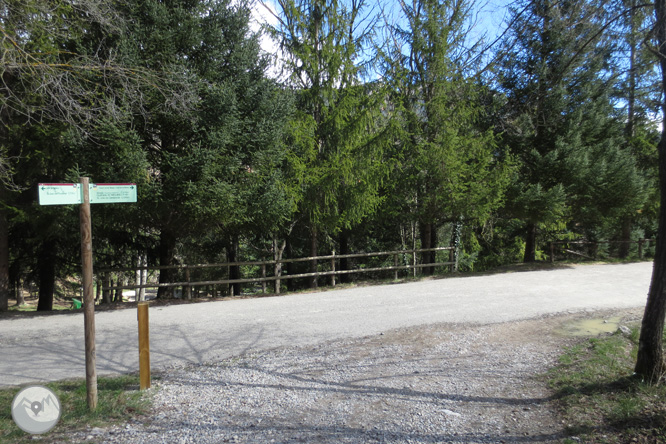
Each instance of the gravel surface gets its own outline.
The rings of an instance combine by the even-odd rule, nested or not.
[[[530,320],[478,326],[444,324],[398,329],[359,339],[343,339],[307,346],[279,348],[213,363],[166,370],[153,385],[154,408],[148,417],[126,424],[86,431],[70,438],[79,441],[111,443],[413,443],[551,443],[561,442],[563,425],[559,420],[543,375],[554,364],[563,347],[577,340],[557,333],[563,324],[579,318],[622,316],[625,321],[640,320],[640,309],[609,312],[548,316]]]
[[[644,307],[652,270],[651,262],[614,265],[556,265],[554,269],[482,275],[472,275],[375,286],[357,287],[318,292],[239,300],[222,300],[191,304],[150,307],[150,333],[151,365],[156,369],[207,363],[286,346],[306,347],[332,340],[343,340],[366,337],[397,329],[440,324],[485,324],[514,321],[570,311],[601,310]],[[79,314],[14,317],[0,315],[0,387],[85,376],[83,315]],[[138,368],[137,314],[135,309],[99,312],[95,314],[97,373],[101,375],[135,372]]]

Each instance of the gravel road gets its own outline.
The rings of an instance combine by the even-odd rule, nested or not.
[[[653,264],[647,262],[621,265],[593,265],[573,266],[547,271],[520,272],[483,276],[461,277],[274,297],[158,307],[150,310],[151,365],[156,370],[213,362],[281,347],[307,347],[334,340],[352,340],[399,329],[442,324],[480,325],[530,319],[556,313],[574,313],[607,309],[639,308],[644,306]],[[0,318],[0,387],[84,376],[83,314],[71,314],[18,318]],[[136,310],[98,312],[96,316],[97,338],[97,367],[99,375],[130,372],[138,370]]]
[[[560,334],[562,327],[587,317],[620,318],[627,323],[640,321],[640,309],[621,310],[540,317],[536,319],[478,326],[442,324],[398,329],[362,338],[328,341],[312,346],[286,347],[249,354],[205,365],[193,365],[164,372],[150,392],[153,396],[153,409],[146,415],[128,423],[65,434],[56,434],[54,442],[85,442],[111,444],[202,443],[360,443],[562,443],[566,426],[558,417],[554,394],[547,387],[543,373],[554,365],[563,347],[577,340]]]

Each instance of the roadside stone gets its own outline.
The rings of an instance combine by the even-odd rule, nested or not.
[[[622,326],[619,326],[618,330],[622,335],[626,337],[630,337],[632,333],[632,330],[628,327],[624,325],[620,325]]]

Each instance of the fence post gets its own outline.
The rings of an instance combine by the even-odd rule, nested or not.
[[[643,246],[645,239],[639,239],[638,244],[638,252],[639,260],[642,260],[643,258]]]
[[[335,287],[336,285],[336,277],[335,273],[336,269],[335,262],[335,250],[332,250],[332,254],[333,258],[331,258],[331,272],[332,270],[333,274],[331,274],[331,283],[332,287]]]
[[[550,243],[550,262],[553,263],[554,263],[555,259],[554,258],[554,243],[552,240]]]
[[[186,292],[185,292],[187,300],[191,300],[192,298],[192,291],[190,283],[190,270],[186,265],[185,270],[186,281],[187,283],[186,288]]]
[[[394,280],[398,281],[398,268],[397,270],[398,264],[398,253],[394,254],[394,268],[395,266],[394,275]]]
[[[149,306],[149,302],[139,302],[137,306],[137,313],[139,337],[139,355],[140,377],[140,390],[144,390],[151,387],[150,360],[149,331],[149,315],[148,310]]]

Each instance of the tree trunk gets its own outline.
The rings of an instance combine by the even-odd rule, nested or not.
[[[55,242],[51,240],[43,242],[37,262],[37,270],[39,278],[39,295],[37,311],[51,311],[53,308],[53,303],[55,284],[56,271],[54,249],[55,251]]]
[[[666,312],[666,132],[662,131],[661,138],[658,146],[660,199],[659,222],[653,272],[639,340],[639,346],[635,372],[637,376],[648,382],[658,382],[664,373],[665,367],[662,345],[662,337]],[[661,67],[662,81],[662,92],[666,92],[666,60],[663,55],[666,54],[666,0],[655,0],[655,7],[656,23],[655,30],[659,52],[662,56],[659,59]],[[666,113],[666,97],[662,93],[662,113]]]
[[[10,291],[9,284],[10,280],[9,273],[9,248],[8,241],[9,233],[7,215],[5,211],[0,210],[0,312],[8,310],[9,304],[9,295]]]
[[[349,248],[349,230],[342,230],[339,236],[339,247],[340,251],[339,254],[346,255],[350,253]],[[349,270],[350,267],[348,258],[339,258],[339,269],[343,271],[345,270]],[[351,274],[343,274],[339,276],[340,282],[345,283],[351,282]]]
[[[428,249],[433,248],[433,223],[425,223],[421,222],[420,225],[421,249]],[[422,264],[428,264],[433,263],[432,256],[432,252],[422,252],[421,255],[422,260]],[[424,275],[433,275],[434,273],[433,267],[423,267],[422,271]]]
[[[536,261],[536,242],[537,228],[535,223],[530,222],[527,226],[526,231],[526,242],[524,256],[523,262],[527,263],[534,262]]]
[[[274,280],[274,292],[279,295],[281,291],[281,279],[278,278],[282,275],[282,267],[283,265],[281,261],[287,244],[285,239],[280,246],[278,243],[277,237],[273,237],[273,250],[275,263],[274,272],[274,276],[278,277]]]
[[[228,262],[238,262],[238,252],[239,244],[238,237],[234,236],[230,242],[227,249],[227,258]],[[229,278],[233,280],[234,279],[241,279],[241,274],[239,266],[229,266]],[[241,283],[235,283],[230,285],[230,291],[232,295],[241,295]]]
[[[665,366],[662,345],[662,339],[666,309],[666,155],[664,151],[666,147],[666,133],[663,133],[659,146],[660,180],[661,197],[659,217],[660,217],[653,271],[647,302],[644,313],[640,335],[637,359],[635,369],[636,375],[646,382],[657,383],[665,372]]]
[[[637,61],[638,39],[638,27],[635,19],[636,7],[636,0],[632,0],[629,10],[629,20],[630,24],[629,37],[629,68],[627,108],[627,120],[625,129],[625,133],[628,140],[631,140],[635,134],[635,111],[637,80]]]
[[[120,288],[116,288],[114,296],[114,302],[117,303],[122,302],[123,289]],[[124,277],[120,276],[117,279],[116,287],[120,287],[125,285],[125,281]]]
[[[293,252],[292,243],[289,235],[285,238],[286,246],[285,250],[287,259],[293,258]],[[282,286],[283,285],[287,291],[292,290],[296,287],[295,283],[293,279],[287,279],[282,282]],[[284,265],[286,265],[286,269],[287,275],[291,275],[295,274],[294,262],[288,262]]]
[[[103,277],[102,279],[103,283],[103,287],[107,289],[102,289],[102,301],[105,303],[110,304],[111,302],[111,291],[113,291],[109,289],[112,285],[112,279],[110,274],[106,273]]]
[[[160,266],[170,266],[174,265],[175,252],[176,246],[176,236],[168,229],[163,229],[160,235],[159,254]],[[174,269],[161,269],[159,275],[159,283],[173,283]],[[157,298],[160,299],[169,298],[173,296],[173,288],[169,287],[159,287],[157,293]]]
[[[16,301],[16,306],[21,306],[25,304],[25,301],[23,291],[23,284],[21,279],[19,275],[17,274],[14,279],[14,289],[13,289]]]
[[[146,283],[147,274],[147,270],[143,269],[137,269],[135,279],[137,287],[135,291],[135,302],[145,301],[145,288],[140,287]],[[137,268],[147,267],[147,257],[144,251],[137,254]]]
[[[310,257],[314,257],[317,256],[318,248],[318,235],[317,231],[314,227],[311,231]],[[310,288],[315,290],[318,286],[318,276],[314,276],[310,278]],[[317,265],[317,259],[310,260],[310,273],[316,273],[318,268]]]
[[[453,223],[452,230],[451,245],[454,249],[452,253],[452,262],[454,262],[452,269],[453,272],[458,272],[458,267],[462,235],[463,223],[463,218],[461,217]]]
[[[95,302],[98,303],[101,301],[102,297],[102,283],[99,278],[99,275],[96,280],[95,293]]]
[[[632,219],[629,217],[625,217],[622,219],[621,236],[621,242],[619,245],[619,250],[618,254],[621,259],[625,259],[629,256],[630,250],[630,245],[632,229]]]

